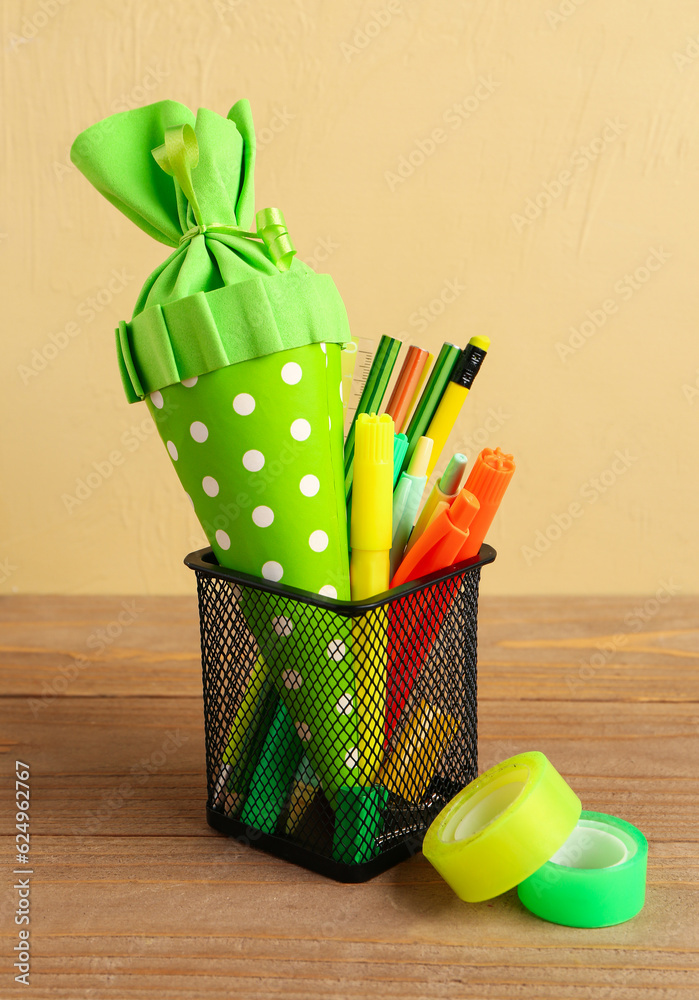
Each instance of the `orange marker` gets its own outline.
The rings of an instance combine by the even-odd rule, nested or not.
[[[412,345],[408,351],[399,376],[385,410],[394,420],[396,434],[400,433],[405,422],[409,408],[429,356],[428,351]]]
[[[470,525],[479,510],[479,503],[475,496],[463,488],[449,507],[436,517],[406,554],[391,582],[391,588],[449,567],[460,560],[460,551],[464,546],[468,538]]]
[[[478,499],[480,507],[471,525],[468,537],[464,542],[455,561],[460,562],[477,555],[515,470],[515,464],[512,455],[503,453],[499,447],[494,450],[487,448],[483,449],[475,461],[464,488],[472,493]]]

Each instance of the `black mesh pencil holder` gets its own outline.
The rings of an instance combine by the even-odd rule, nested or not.
[[[200,618],[208,789],[207,818],[209,825],[239,840],[342,882],[363,882],[418,852],[427,827],[451,797],[477,775],[477,618],[480,569],[497,555],[491,547],[483,544],[478,558],[363,602],[338,601],[220,568],[210,548],[190,554],[184,562],[196,572]]]

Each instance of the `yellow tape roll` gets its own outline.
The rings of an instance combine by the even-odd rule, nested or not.
[[[515,887],[539,868],[564,844],[576,825],[581,813],[581,801],[542,753],[534,751],[514,756],[491,768],[455,796],[433,821],[424,838],[423,853],[461,899],[471,903],[489,899]]]

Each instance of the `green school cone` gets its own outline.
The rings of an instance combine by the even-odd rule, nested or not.
[[[280,210],[266,208],[254,216],[254,129],[247,100],[238,102],[225,119],[206,109],[193,113],[176,102],[166,101],[114,115],[81,133],[70,152],[73,162],[111,203],[149,234],[175,250],[144,284],[131,320],[117,329],[117,355],[128,401],[145,400],[220,565],[325,596],[350,598],[344,489],[340,345],[351,340],[344,306],[333,282],[297,260]],[[361,782],[350,630],[345,619],[325,611],[322,630],[311,630],[297,609],[280,595],[260,592],[240,604],[313,767],[331,803],[339,789]]]

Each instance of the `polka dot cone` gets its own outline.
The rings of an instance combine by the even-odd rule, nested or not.
[[[165,388],[149,399],[147,406],[220,565],[327,597],[350,598],[344,487],[340,346],[312,344],[247,361]],[[339,789],[370,781],[375,767],[367,746],[383,737],[383,722],[377,714],[376,724],[363,708],[368,683],[356,680],[352,664],[353,630],[347,619],[324,611],[321,625],[304,620],[302,606],[281,596],[256,592],[256,603],[241,598],[241,607],[295,726],[303,735],[304,748],[331,803]]]
[[[341,369],[339,345],[312,344],[233,365],[166,388],[148,398],[148,407],[220,565],[317,593],[323,588],[334,586],[340,599],[349,599],[347,538],[343,485],[343,412],[339,392]]]
[[[341,787],[353,787],[364,783],[366,778],[359,755],[363,735],[361,713],[357,711],[356,680],[352,662],[352,626],[345,617],[277,595],[268,595],[246,590],[239,601],[247,622],[257,641],[260,654],[269,668],[273,680],[294,723],[298,737],[332,806]],[[383,739],[383,718],[376,733]]]

